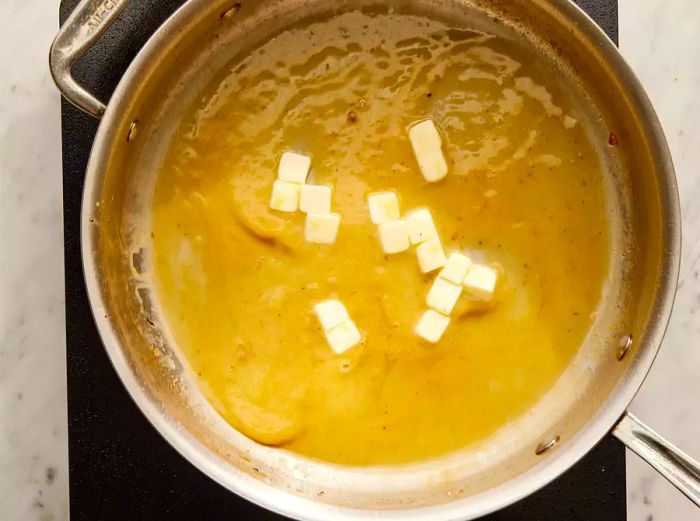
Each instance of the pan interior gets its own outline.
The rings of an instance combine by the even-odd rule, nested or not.
[[[225,66],[182,118],[158,175],[152,206],[152,271],[164,318],[190,364],[205,395],[226,420],[253,439],[333,463],[363,466],[410,463],[439,457],[482,441],[536,403],[571,361],[594,319],[607,274],[609,236],[603,175],[584,126],[577,123],[578,105],[537,57],[503,38],[408,14],[351,12],[282,32],[261,47]],[[420,341],[413,331],[436,273],[421,274],[413,251],[383,255],[366,207],[369,193],[396,192],[404,216],[415,208],[429,207],[445,252],[461,252],[500,271],[500,283],[493,300],[458,299],[447,330],[435,346]],[[286,148],[310,155],[312,184],[332,187],[332,208],[342,219],[334,245],[316,245],[303,239],[305,215],[276,212],[268,206],[278,158]],[[440,183],[426,184],[415,163],[405,129],[429,115],[440,125],[451,168]],[[331,296],[340,298],[365,339],[338,357],[329,348],[312,307]]]
[[[633,349],[621,363],[616,356],[621,336],[632,333],[643,342],[645,328],[653,313],[654,289],[660,279],[662,202],[652,189],[659,184],[652,148],[635,107],[612,72],[604,67],[588,36],[561,22],[562,14],[546,2],[481,3],[477,2],[302,2],[281,1],[245,3],[243,7],[225,2],[191,1],[158,35],[163,39],[149,43],[148,54],[138,60],[117,93],[124,96],[111,105],[106,120],[116,146],[94,153],[91,168],[105,172],[86,192],[88,230],[96,245],[95,262],[102,283],[101,292],[114,335],[122,345],[119,357],[139,392],[183,439],[200,467],[217,480],[240,492],[243,487],[271,487],[327,505],[358,509],[387,510],[473,503],[508,488],[510,500],[533,489],[527,480],[577,441],[577,434],[605,405],[638,353]],[[477,445],[423,463],[362,469],[321,463],[285,451],[259,445],[232,429],[202,396],[160,312],[151,277],[150,212],[156,177],[184,113],[226,65],[236,62],[270,38],[296,26],[354,10],[381,16],[393,13],[419,16],[519,43],[539,55],[559,75],[567,97],[575,101],[577,120],[591,140],[605,177],[605,212],[609,225],[610,261],[604,295],[581,347],[551,389],[529,411]],[[539,442],[557,437],[562,441],[543,457],[535,454]],[[127,141],[128,127],[138,120],[138,138]],[[629,144],[623,147],[608,145],[611,132]]]

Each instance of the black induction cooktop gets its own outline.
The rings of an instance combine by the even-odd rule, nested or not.
[[[232,494],[195,469],[161,438],[133,403],[113,370],[101,344],[89,307],[81,267],[79,219],[83,180],[91,146],[98,124],[96,120],[82,113],[63,100],[62,105],[63,142],[63,176],[67,338],[70,507],[71,521],[198,521],[283,519]],[[625,453],[622,445],[609,436],[571,470],[537,493],[504,510],[484,518],[490,521],[623,521],[626,517]],[[132,0],[116,23],[74,68],[77,79],[101,99],[107,100],[133,57],[151,34],[185,0]],[[579,0],[578,4],[592,16],[613,40],[617,42],[617,0]],[[63,0],[59,19],[65,20],[79,0]]]

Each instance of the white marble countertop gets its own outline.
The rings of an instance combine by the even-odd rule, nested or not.
[[[60,521],[68,519],[68,491],[62,214],[59,98],[47,70],[47,50],[57,25],[58,2],[42,0],[3,0],[0,4],[0,19],[5,22],[0,37],[0,63],[4,64],[0,89],[0,521]],[[700,410],[697,405],[700,388],[700,277],[700,59],[700,3],[696,0],[620,0],[620,43],[622,51],[642,80],[659,114],[674,156],[682,202],[684,240],[680,283],[674,311],[665,343],[647,381],[631,407],[634,412],[689,453],[700,458]],[[668,520],[700,521],[700,511],[633,454],[628,455],[628,491],[629,519],[636,521]]]

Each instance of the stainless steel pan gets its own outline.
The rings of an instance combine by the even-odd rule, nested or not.
[[[155,427],[185,458],[228,489],[269,509],[300,519],[466,519],[484,515],[532,493],[568,469],[610,431],[672,482],[695,503],[700,504],[700,466],[625,411],[655,358],[670,314],[678,275],[680,244],[679,202],[672,163],[660,125],[642,88],[611,42],[585,14],[567,0],[248,0],[189,0],[157,31],[133,61],[107,106],[77,84],[71,76],[71,66],[123,9],[127,0],[83,0],[58,34],[51,51],[51,68],[58,87],[73,104],[102,120],[93,147],[85,181],[82,215],[82,251],[86,284],[94,316],[109,357],[131,396]],[[613,246],[610,286],[589,334],[578,355],[550,392],[527,414],[480,445],[434,461],[398,467],[359,469],[323,464],[253,442],[224,423],[199,394],[155,310],[148,274],[149,245],[145,228],[154,176],[168,137],[186,106],[222,63],[299,19],[375,4],[442,17],[492,31],[508,31],[538,47],[580,94],[587,111],[585,124],[597,142],[597,151],[609,176]],[[609,132],[618,136],[619,146],[608,147]]]

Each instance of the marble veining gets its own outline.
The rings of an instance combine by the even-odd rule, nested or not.
[[[63,521],[68,519],[68,483],[62,239],[60,120],[58,97],[48,74],[46,54],[57,25],[58,3],[44,0],[5,0],[0,3],[0,19],[12,22],[3,25],[0,61],[4,66],[0,90],[0,521]],[[620,48],[642,80],[657,110],[673,152],[682,202],[684,234],[681,275],[676,303],[665,343],[647,381],[632,405],[632,411],[688,452],[700,458],[700,410],[696,404],[700,382],[700,175],[697,170],[700,163],[700,66],[700,39],[696,38],[700,20],[700,3],[695,0],[620,0]],[[628,493],[629,519],[636,521],[671,520],[700,521],[700,511],[631,453],[628,458]]]
[[[680,277],[674,310],[663,346],[647,379],[631,407],[635,414],[691,455],[700,458],[700,410],[697,399],[700,394],[700,176],[698,170],[700,163],[700,66],[700,40],[696,37],[700,24],[700,3],[692,0],[666,2],[661,0],[620,0],[620,44],[622,52],[639,76],[655,107],[669,142],[676,170],[682,207],[683,241]],[[642,521],[663,520],[700,521],[700,510],[696,508],[661,477],[633,454],[628,454],[628,499],[629,519]]]
[[[65,341],[59,98],[47,72],[47,50],[57,23],[58,6],[43,0],[6,0],[0,3],[0,18],[5,21],[0,38],[0,63],[4,64],[0,88],[0,519],[4,521],[58,521],[67,519],[68,503]]]

